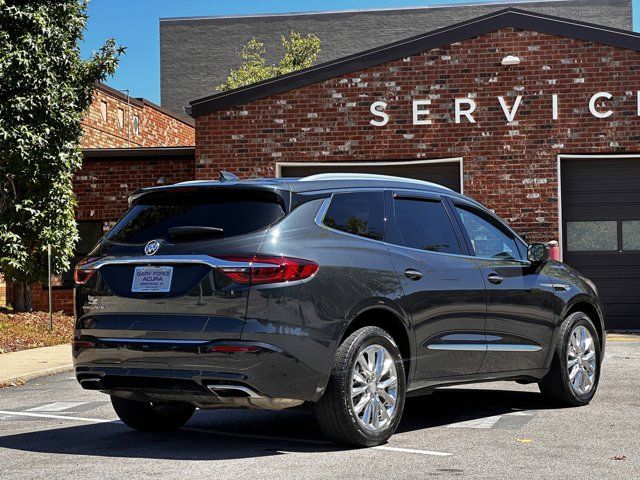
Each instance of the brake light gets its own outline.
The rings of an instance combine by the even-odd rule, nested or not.
[[[73,340],[72,344],[74,348],[91,348],[95,347],[95,343],[88,341],[77,340]]]
[[[241,284],[250,285],[277,283],[301,280],[308,278],[315,274],[319,268],[318,264],[314,262],[302,259],[286,257],[256,256],[254,257],[221,257],[228,261],[248,263],[248,266],[234,267],[221,267],[220,269],[224,274],[235,282]]]
[[[98,270],[90,268],[80,268],[85,265],[97,259],[96,257],[92,258],[86,258],[80,261],[76,266],[74,270],[74,280],[77,285],[82,285],[87,283],[95,273]]]

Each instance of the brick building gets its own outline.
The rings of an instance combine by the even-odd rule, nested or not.
[[[81,141],[84,157],[82,169],[74,177],[73,182],[78,204],[76,216],[81,237],[72,264],[77,263],[126,210],[128,196],[141,187],[189,180],[194,178],[194,120],[190,117],[173,113],[143,98],[134,98],[103,84],[96,84],[93,101],[83,121],[84,134]],[[72,312],[72,272],[67,272],[53,284],[53,309]],[[35,310],[48,310],[48,290],[46,285],[34,285],[33,290],[33,305]],[[0,282],[0,302],[2,302],[4,284]]]
[[[610,328],[639,328],[640,308],[640,108],[640,35],[631,32],[513,9],[505,10],[313,67],[303,71],[191,102],[191,115],[196,118],[195,178],[211,178],[220,168],[244,176],[297,176],[327,171],[376,172],[435,180],[487,204],[530,240],[559,240],[565,260],[595,280],[607,309],[607,323]]]
[[[241,61],[236,52],[254,36],[264,43],[268,63],[277,62],[283,53],[281,37],[293,31],[316,34],[322,43],[317,62],[326,62],[441,28],[497,11],[509,6],[515,6],[528,11],[599,24],[626,30],[632,30],[632,0],[508,0],[469,3],[461,5],[440,5],[398,8],[276,14],[164,18],[160,20],[160,72],[162,105],[181,113],[190,100],[215,93],[214,88],[226,79],[230,69],[239,67]]]

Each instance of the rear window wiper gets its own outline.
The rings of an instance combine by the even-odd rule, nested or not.
[[[189,237],[193,237],[212,236],[219,235],[224,233],[224,229],[218,227],[200,226],[176,226],[168,229],[169,235],[174,239]]]

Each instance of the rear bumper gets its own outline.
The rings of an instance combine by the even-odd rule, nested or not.
[[[273,345],[257,342],[199,342],[195,344],[183,341],[141,341],[133,339],[98,339],[94,337],[82,337],[83,346],[73,346],[73,354],[76,377],[84,389],[99,390],[113,395],[148,401],[187,401],[201,408],[210,408],[234,406],[279,409],[297,405],[305,401],[316,401],[326,376],[315,371],[301,360]],[[238,351],[211,351],[211,347],[221,345],[243,346],[251,348]]]

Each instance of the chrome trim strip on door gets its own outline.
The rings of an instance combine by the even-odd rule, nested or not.
[[[542,347],[538,345],[518,344],[487,344],[487,351],[492,352],[536,352],[542,350]]]
[[[426,347],[431,350],[456,351],[479,351],[502,352],[534,352],[539,351],[543,348],[538,345],[510,344],[430,344]]]
[[[486,351],[488,345],[484,344],[447,344],[440,343],[436,344],[430,344],[426,347],[431,350],[461,351]]]

